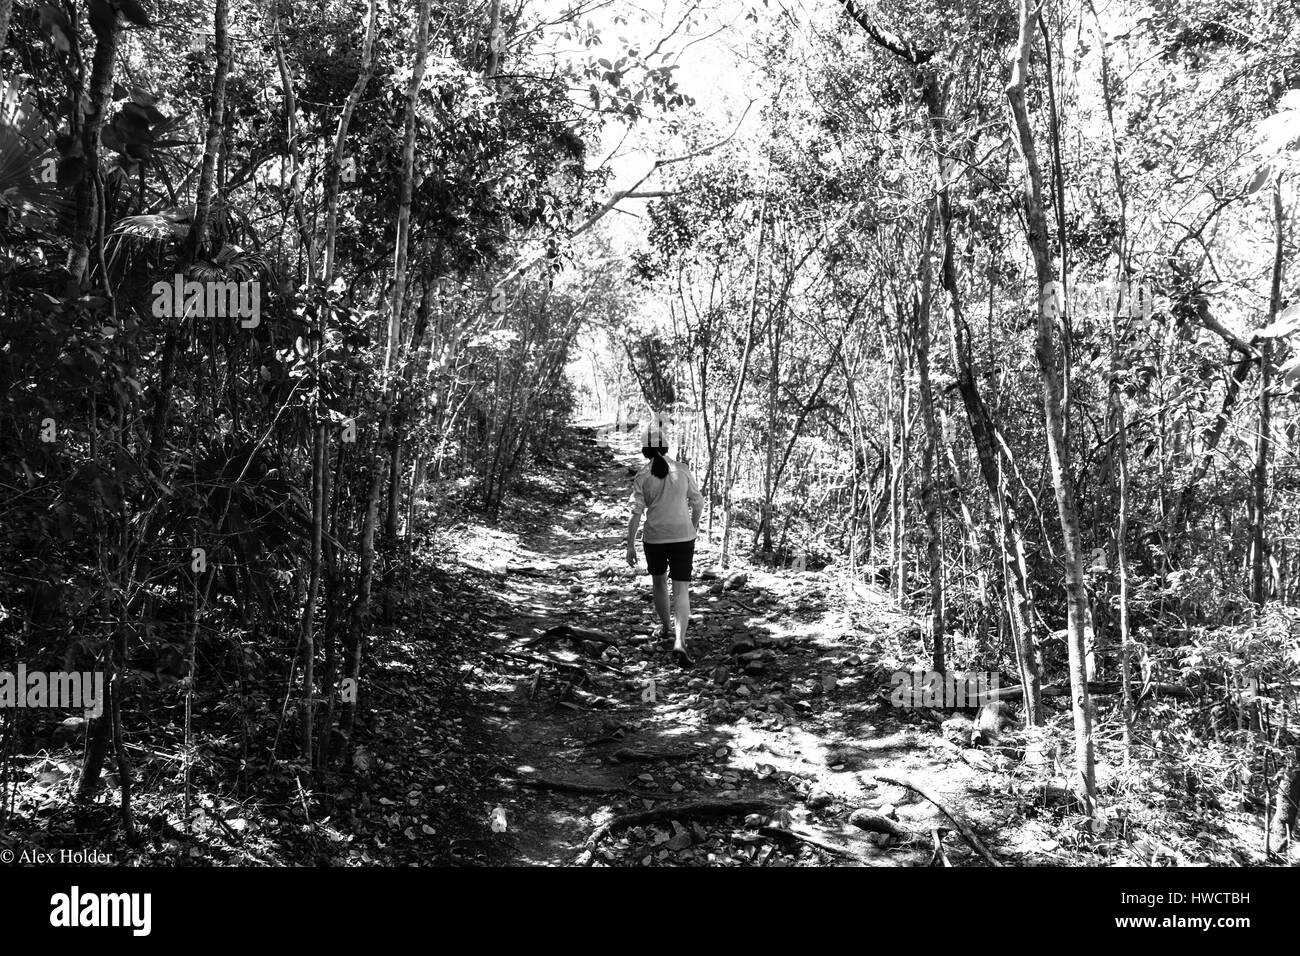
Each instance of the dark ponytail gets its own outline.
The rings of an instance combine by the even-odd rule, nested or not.
[[[669,466],[663,456],[667,453],[667,446],[652,447],[643,445],[642,452],[644,457],[651,460],[651,472],[656,478],[665,479],[669,474]]]

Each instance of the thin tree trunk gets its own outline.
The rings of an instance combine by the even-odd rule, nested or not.
[[[7,36],[12,10],[12,0],[0,0],[0,52],[2,52],[6,44]],[[1,78],[4,73],[0,73]]]
[[[1266,495],[1268,479],[1268,461],[1271,444],[1271,340],[1265,339],[1260,344],[1260,393],[1258,405],[1259,424],[1253,485],[1252,568],[1252,598],[1257,607],[1262,608],[1268,597],[1265,569],[1267,565],[1266,550]],[[1273,201],[1275,225],[1275,255],[1270,296],[1270,323],[1276,322],[1281,303],[1285,223],[1281,192],[1281,176],[1279,172],[1274,184]]]
[[[232,53],[227,27],[228,19],[228,0],[216,0],[214,11],[214,25],[216,61],[209,105],[207,130],[196,195],[195,215],[182,260],[182,271],[186,271],[205,247],[207,227],[215,188],[218,159],[224,148],[225,94]],[[168,324],[165,334],[159,382],[152,414],[148,460],[150,470],[158,474],[160,470],[174,382],[176,361],[181,339],[181,330],[177,327],[184,321],[179,318]]]
[[[1290,768],[1280,778],[1273,803],[1273,815],[1270,825],[1268,842],[1272,851],[1290,852],[1288,843],[1297,824],[1297,818],[1300,813],[1300,748],[1296,749]]]
[[[312,506],[309,581],[301,619],[301,643],[304,655],[301,715],[301,753],[310,765],[313,753],[315,701],[315,656],[314,621],[321,580],[323,527],[325,515],[326,428],[323,421],[317,421],[313,427],[312,465],[311,470]],[[322,410],[316,406],[314,415],[319,419]]]
[[[771,553],[773,549],[772,538],[772,511],[775,494],[774,473],[777,438],[777,409],[779,397],[781,350],[784,334],[783,313],[783,302],[778,308],[777,316],[769,328],[771,364],[768,386],[767,408],[766,449],[764,468],[764,495],[759,527],[755,535],[755,546],[761,536],[762,552]]]
[[[941,674],[945,673],[945,600],[942,564],[941,520],[943,499],[940,476],[940,456],[941,434],[936,413],[930,374],[930,315],[932,299],[932,272],[930,261],[936,213],[933,205],[927,215],[921,251],[922,274],[920,297],[916,300],[915,327],[912,349],[917,369],[922,418],[925,430],[925,441],[922,452],[921,481],[921,496],[927,531],[927,558],[931,609],[930,618],[933,670]]]
[[[731,511],[731,494],[734,477],[733,471],[735,422],[745,382],[753,344],[758,289],[762,264],[761,260],[767,205],[767,186],[771,165],[769,158],[763,182],[753,261],[754,274],[752,280],[749,300],[746,333],[735,384],[731,393],[725,415],[726,435],[724,449],[724,469],[722,479],[723,531],[719,562],[721,568],[728,565],[732,524]]]
[[[1257,360],[1253,357],[1247,357],[1237,362],[1227,382],[1223,402],[1213,424],[1205,430],[1202,454],[1190,477],[1180,490],[1170,511],[1173,528],[1182,525],[1189,519],[1193,502],[1193,494],[1208,473],[1214,459],[1216,450],[1231,420],[1231,413],[1250,370]]]
[[[352,116],[373,74],[374,49],[379,7],[378,0],[370,0],[365,37],[363,42],[360,71],[341,112],[336,130],[331,158],[327,169],[325,190],[326,220],[324,243],[324,262],[322,283],[327,286],[333,281],[336,236],[338,225],[339,196],[346,139]]]
[[[226,88],[231,62],[231,46],[227,28],[229,0],[215,0],[214,27],[216,61],[210,101],[208,123],[202,162],[197,189],[195,214],[189,244],[189,257],[191,261],[206,247],[206,235],[214,190],[217,158],[221,150],[224,132]]]
[[[401,323],[405,302],[411,211],[413,196],[417,104],[425,70],[428,51],[431,0],[419,0],[417,29],[411,76],[407,91],[401,173],[398,202],[398,215],[392,283],[387,350],[384,365],[385,380],[394,370],[401,342]]]
[[[1042,722],[1041,697],[1042,666],[1033,624],[1033,604],[1020,521],[1009,489],[995,424],[978,388],[971,338],[957,281],[946,191],[940,193],[939,202],[944,241],[943,283],[948,293],[952,320],[951,346],[957,371],[958,390],[965,408],[981,474],[994,506],[998,524],[998,538],[1001,546],[1004,586],[1010,627],[1022,684],[1029,690],[1025,698],[1027,720],[1034,725]]]
[[[1031,0],[1019,0],[1019,34],[1010,80],[1006,88],[1014,137],[1025,171],[1024,195],[1029,245],[1033,254],[1038,295],[1036,353],[1043,381],[1043,400],[1049,458],[1063,540],[1069,631],[1068,644],[1075,739],[1075,786],[1086,816],[1094,819],[1096,799],[1091,705],[1085,669],[1089,637],[1088,597],[1082,561],[1077,505],[1065,437],[1065,415],[1056,324],[1063,306],[1051,261],[1043,199],[1043,182],[1025,97],[1032,38]]]
[[[1109,430],[1115,437],[1113,451],[1118,467],[1110,469],[1117,482],[1117,517],[1114,537],[1119,608],[1122,739],[1125,767],[1130,763],[1133,725],[1133,707],[1131,693],[1132,647],[1129,614],[1129,577],[1127,540],[1129,505],[1128,440],[1126,417],[1120,383],[1119,302],[1110,316],[1110,335]],[[1104,39],[1101,44],[1101,72],[1103,103],[1107,116],[1119,217],[1120,266],[1123,279],[1128,277],[1127,191],[1122,169],[1111,87],[1110,62]],[[1100,33],[1102,27],[1091,0],[1087,2]],[[1059,200],[1058,215],[1063,215],[1063,201]]]
[[[370,605],[374,574],[376,529],[385,473],[383,449],[389,440],[391,410],[385,413],[380,429],[370,453],[369,484],[359,547],[359,561],[360,569],[357,594],[350,617],[345,678],[349,679],[352,695],[343,712],[341,723],[344,752],[350,747],[351,736],[360,703],[360,667],[365,637],[368,632],[370,621]]]
[[[891,430],[896,438],[897,449],[891,474],[890,493],[891,590],[896,600],[903,601],[906,595],[907,567],[906,529],[908,496],[907,481],[907,465],[910,447],[910,395],[908,387],[908,349],[894,345],[892,350],[896,375],[894,398]],[[900,322],[900,335],[904,334]]]
[[[1115,450],[1118,466],[1117,470],[1118,512],[1114,537],[1118,585],[1121,686],[1121,712],[1123,723],[1123,743],[1125,764],[1130,760],[1133,717],[1131,691],[1131,660],[1132,648],[1129,613],[1129,575],[1127,542],[1129,503],[1128,441],[1127,426],[1118,377],[1118,324],[1116,316],[1111,314],[1111,336],[1110,429],[1115,436]]]
[[[503,39],[500,23],[500,0],[490,0],[489,7],[488,38],[488,52],[486,66],[484,72],[486,77],[491,78],[495,77],[498,71],[500,59],[500,50],[503,45]]]
[[[83,116],[80,132],[84,166],[75,188],[75,223],[69,249],[68,269],[75,281],[83,281],[89,268],[91,250],[102,216],[99,159],[101,133],[106,113],[111,102],[119,33],[117,16],[103,35],[97,32],[90,84],[87,93],[89,108]],[[82,105],[75,105],[74,110],[82,110]],[[107,285],[109,276],[103,276],[103,280]]]
[[[313,231],[308,221],[304,204],[301,165],[299,159],[299,132],[297,114],[297,103],[292,76],[281,38],[280,22],[278,14],[272,18],[271,27],[285,111],[286,153],[289,163],[290,200],[301,250],[306,258],[308,279],[314,284],[318,280],[316,248]]]

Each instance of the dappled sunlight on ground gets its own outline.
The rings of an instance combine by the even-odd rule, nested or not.
[[[984,773],[969,766],[960,745],[935,732],[943,716],[902,711],[889,705],[890,670],[914,666],[917,623],[877,589],[828,574],[754,566],[719,578],[713,548],[699,542],[689,636],[696,666],[678,670],[654,637],[650,579],[623,561],[627,487],[640,459],[627,440],[613,450],[581,437],[574,461],[581,483],[535,479],[549,502],[490,528],[459,528],[445,538],[459,560],[485,575],[484,595],[496,603],[491,641],[469,676],[478,722],[475,732],[494,756],[482,794],[485,816],[499,812],[506,828],[495,834],[498,849],[517,862],[536,864],[777,865],[924,865],[934,859],[934,832],[954,829],[935,806],[907,787],[875,779],[876,774],[904,777],[966,813],[975,827],[994,833],[1007,822]],[[850,811],[893,821],[907,839],[849,825]],[[955,835],[943,847],[953,865],[978,859]]]

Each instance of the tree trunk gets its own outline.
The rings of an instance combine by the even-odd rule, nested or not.
[[[753,345],[758,289],[762,265],[761,261],[767,205],[767,183],[771,165],[770,156],[763,182],[753,261],[754,273],[751,286],[748,309],[746,334],[734,385],[724,417],[726,432],[724,450],[724,467],[722,479],[723,530],[719,561],[720,568],[727,567],[730,555],[729,551],[732,525],[731,504],[731,494],[735,476],[733,472],[735,423],[742,395]]]
[[[1297,817],[1300,812],[1300,748],[1297,748],[1291,767],[1281,776],[1273,803],[1273,816],[1270,823],[1269,840],[1270,849],[1275,852],[1279,851],[1286,852],[1290,849],[1287,844],[1297,824]]]
[[[301,643],[304,657],[301,714],[301,753],[310,766],[313,754],[315,699],[315,658],[314,621],[321,580],[323,527],[325,518],[325,474],[328,463],[326,451],[326,425],[318,420],[313,427],[313,438],[311,476],[312,502],[309,581],[301,619]],[[318,405],[314,410],[315,416],[319,420],[321,411]]]
[[[6,44],[8,31],[12,10],[12,0],[0,0],[0,52],[2,52]]]
[[[910,448],[910,391],[908,387],[909,349],[898,347],[895,351],[895,362],[897,369],[897,392],[895,397],[897,446],[890,491],[891,545],[893,550],[892,591],[896,600],[903,601],[907,592],[907,544],[906,537],[908,494],[908,478],[907,467]]]
[[[1035,351],[1043,380],[1043,401],[1049,459],[1063,540],[1068,611],[1068,644],[1075,739],[1075,786],[1087,817],[1094,818],[1096,801],[1091,703],[1085,670],[1090,628],[1088,598],[1082,560],[1077,504],[1065,437],[1065,416],[1056,325],[1064,309],[1051,260],[1043,196],[1043,180],[1024,94],[1032,40],[1030,0],[1019,0],[1019,33],[1010,81],[1006,88],[1011,113],[1012,131],[1025,171],[1024,195],[1028,237],[1034,261],[1038,303]]]
[[[373,74],[373,58],[379,8],[378,0],[370,0],[365,37],[363,42],[360,71],[341,112],[336,130],[332,152],[326,175],[325,196],[326,218],[322,283],[327,286],[333,282],[335,246],[338,224],[339,196],[346,139],[352,116]]]
[[[777,444],[777,410],[779,395],[782,341],[784,336],[783,302],[769,330],[769,341],[771,362],[768,385],[767,408],[767,425],[766,429],[763,502],[759,526],[755,534],[755,546],[761,544],[763,552],[769,553],[773,551],[772,534],[772,511],[775,494],[774,473]]]
[[[1117,516],[1114,538],[1119,611],[1122,738],[1125,767],[1130,763],[1133,725],[1133,706],[1131,694],[1132,647],[1129,616],[1129,577],[1127,540],[1129,504],[1128,433],[1120,379],[1119,301],[1110,315],[1110,365],[1108,431],[1116,437],[1110,449],[1118,465],[1109,469],[1117,484]],[[1108,123],[1113,173],[1118,203],[1120,262],[1123,279],[1128,277],[1127,191],[1122,169],[1111,87],[1110,63],[1104,39],[1101,45],[1101,74],[1103,101]],[[1088,6],[1101,31],[1101,23],[1090,0]],[[1063,215],[1063,201],[1059,201],[1058,214]]]
[[[1127,425],[1119,383],[1117,355],[1119,351],[1117,317],[1111,314],[1111,342],[1112,360],[1109,407],[1109,431],[1115,435],[1115,451],[1118,467],[1114,470],[1117,489],[1117,518],[1114,536],[1119,612],[1121,686],[1121,714],[1123,722],[1123,746],[1126,765],[1131,755],[1133,712],[1131,693],[1131,661],[1132,647],[1129,614],[1129,575],[1127,542],[1129,503],[1128,440]]]
[[[190,237],[188,258],[192,261],[206,246],[206,236],[214,191],[217,157],[221,150],[224,131],[226,86],[231,63],[231,46],[227,28],[229,0],[215,0],[214,19],[215,53],[216,59],[203,157],[197,189],[195,214]]]
[[[69,249],[68,269],[75,281],[83,281],[88,271],[91,249],[103,212],[101,205],[102,195],[99,162],[101,132],[107,110],[111,102],[119,32],[118,21],[116,15],[105,33],[96,33],[97,40],[93,57],[90,85],[85,98],[88,107],[85,111],[80,130],[84,166],[75,186],[74,199],[76,209],[74,227]],[[79,103],[73,110],[84,109]],[[103,276],[103,281],[108,284],[108,276]]]
[[[942,561],[941,527],[943,499],[940,475],[941,437],[930,376],[930,315],[932,299],[932,272],[930,261],[936,213],[933,205],[927,215],[921,250],[921,271],[920,294],[915,303],[915,332],[912,343],[914,359],[917,367],[921,414],[925,430],[925,441],[922,452],[921,481],[921,497],[927,532],[927,557],[930,598],[930,626],[932,645],[932,669],[939,674],[945,673],[945,600]]]
[[[1258,403],[1258,434],[1256,444],[1256,460],[1253,478],[1252,537],[1252,598],[1257,607],[1262,608],[1269,596],[1265,572],[1268,563],[1266,555],[1266,495],[1268,479],[1268,462],[1271,443],[1271,339],[1264,339],[1260,344],[1260,393]],[[1273,200],[1275,224],[1275,255],[1270,296],[1270,323],[1276,322],[1281,305],[1285,224],[1281,192],[1281,173],[1274,182]]]
[[[316,248],[313,231],[309,223],[304,203],[301,167],[299,159],[299,133],[296,96],[293,85],[293,79],[281,39],[280,19],[277,13],[271,20],[271,30],[281,83],[285,112],[286,154],[289,161],[289,184],[290,200],[301,251],[305,255],[309,280],[314,284],[318,280]]]
[[[352,696],[344,710],[341,720],[344,752],[350,747],[351,736],[360,703],[360,667],[364,644],[370,622],[370,605],[374,574],[376,529],[385,473],[383,452],[391,429],[391,409],[385,415],[370,454],[369,485],[359,547],[359,575],[358,588],[349,622],[345,675],[350,682]]]
[[[489,7],[488,34],[488,51],[484,73],[486,77],[491,78],[495,77],[498,71],[500,59],[500,52],[504,40],[500,24],[500,0],[490,0]]]
[[[400,330],[405,301],[410,224],[413,193],[417,104],[425,70],[428,49],[431,0],[419,0],[418,22],[411,77],[407,90],[399,197],[387,349],[384,364],[385,381],[394,370],[400,348],[401,336]]]

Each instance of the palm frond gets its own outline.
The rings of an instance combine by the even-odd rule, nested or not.
[[[181,241],[189,235],[190,223],[185,220],[177,220],[165,214],[148,214],[125,217],[117,221],[111,229],[111,235],[134,239],[166,241],[170,240]]]
[[[58,221],[60,216],[70,211],[72,204],[57,184],[57,153],[52,144],[52,130],[46,119],[15,83],[0,79],[0,203],[15,210],[20,222],[36,219]]]

